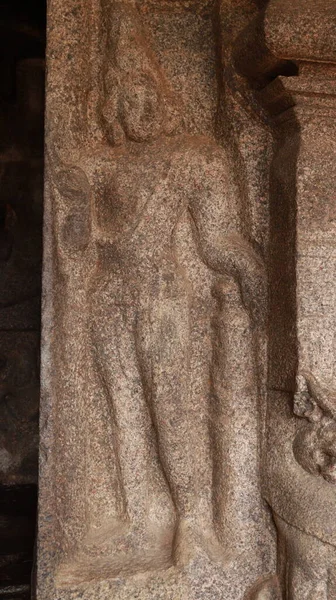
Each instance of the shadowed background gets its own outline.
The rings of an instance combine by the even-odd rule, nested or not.
[[[42,240],[44,64],[45,42],[45,0],[1,0],[0,5],[0,250],[0,509],[0,598],[17,599],[29,598],[36,522],[37,485],[39,367],[40,309]]]

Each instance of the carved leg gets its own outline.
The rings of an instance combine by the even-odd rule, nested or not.
[[[188,306],[183,299],[178,298],[174,301],[155,299],[150,306],[145,308],[139,313],[137,324],[138,357],[141,365],[146,385],[146,394],[150,407],[157,435],[160,460],[168,481],[174,501],[180,514],[186,514],[191,509],[190,505],[194,500],[194,480],[192,473],[194,469],[188,449],[190,443],[188,433],[190,424],[188,410],[189,365],[188,346],[189,329],[188,316]]]
[[[58,583],[64,585],[78,581],[112,577],[117,575],[171,566],[172,548],[175,525],[174,511],[163,476],[158,466],[153,443],[153,432],[150,418],[143,393],[143,383],[139,375],[135,350],[134,329],[131,315],[126,315],[126,310],[115,303],[112,291],[107,288],[98,290],[92,308],[92,341],[96,358],[96,363],[109,403],[115,438],[110,440],[118,457],[120,485],[123,494],[125,510],[117,523],[115,519],[103,521],[99,527],[89,529],[78,554],[58,576]]]
[[[207,454],[198,439],[192,439],[193,422],[200,415],[194,415],[190,397],[190,304],[182,282],[172,276],[171,281],[163,283],[159,294],[150,300],[144,299],[137,321],[137,342],[139,362],[141,365],[147,392],[147,397],[156,431],[160,460],[169,485],[176,508],[180,518],[175,540],[175,558],[179,565],[187,563],[199,552],[205,551],[212,559],[222,558],[223,552],[216,537],[210,515],[206,523],[199,505],[199,490],[202,483],[195,469],[195,452],[197,452],[197,463],[200,470],[199,462],[207,459]]]

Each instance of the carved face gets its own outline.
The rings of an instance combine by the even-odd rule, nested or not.
[[[119,111],[119,117],[127,137],[134,141],[145,141],[157,137],[162,132],[165,115],[163,100],[157,81],[152,76],[148,74],[133,78],[129,75],[126,75],[121,85],[118,107]]]

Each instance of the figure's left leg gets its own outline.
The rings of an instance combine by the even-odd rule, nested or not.
[[[167,479],[175,505],[178,507],[179,514],[185,516],[190,513],[194,499],[194,463],[192,459],[191,448],[193,444],[192,435],[191,411],[188,405],[189,389],[189,358],[188,347],[189,331],[188,308],[185,298],[178,296],[174,299],[157,297],[142,306],[137,319],[137,338],[138,358],[144,378],[146,394],[157,435],[158,451],[162,467]]]

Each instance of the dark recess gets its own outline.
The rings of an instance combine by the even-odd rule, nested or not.
[[[46,0],[0,0],[0,268],[0,599],[20,600],[29,599],[36,529],[37,493],[40,310],[41,278],[43,188],[43,137],[44,69],[46,18]]]

